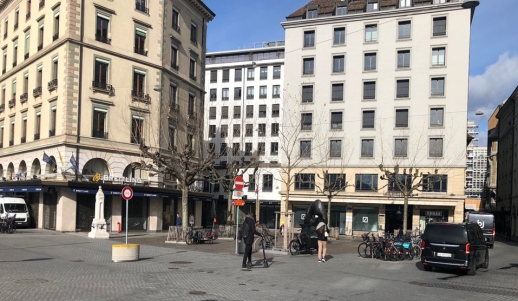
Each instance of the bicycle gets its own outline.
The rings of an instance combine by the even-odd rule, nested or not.
[[[263,230],[263,235],[264,236],[255,238],[252,249],[254,252],[258,252],[262,247],[263,249],[263,242],[264,244],[264,248],[268,249],[273,248],[274,244],[274,240],[275,238],[274,236],[270,234],[268,230]]]
[[[0,227],[0,232],[10,234],[12,234],[16,232],[16,224],[15,222],[16,214],[12,215],[14,216],[9,216],[6,212],[6,214],[4,218],[1,222]]]
[[[194,230],[193,226],[191,226],[189,231],[186,233],[185,240],[186,244],[189,245],[203,243],[208,240],[211,243],[213,243],[214,237],[214,231],[212,230],[211,229],[210,234],[204,233],[202,231]]]

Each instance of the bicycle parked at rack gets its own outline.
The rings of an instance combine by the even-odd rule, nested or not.
[[[213,230],[204,229],[200,230],[195,230],[193,226],[191,226],[185,237],[185,240],[187,245],[198,244],[208,242],[212,243],[215,238]]]
[[[373,258],[382,259],[386,261],[409,260],[416,258],[420,258],[421,254],[421,238],[417,235],[407,235],[399,237],[395,237],[390,233],[385,233],[380,237],[376,238],[373,233],[369,238],[370,232],[362,235],[363,242],[358,245],[358,255],[363,258]]]
[[[16,224],[15,222],[16,214],[10,216],[6,213],[5,217],[1,220],[0,221],[0,232],[2,233],[13,234],[16,230]]]

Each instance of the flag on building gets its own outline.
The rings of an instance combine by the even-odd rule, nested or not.
[[[80,172],[79,171],[76,160],[75,159],[73,155],[73,153],[70,159],[70,162],[72,166],[73,166],[76,171],[76,172]]]
[[[43,159],[43,161],[47,163],[48,164],[52,165],[53,163],[50,157],[44,152]]]
[[[63,157],[62,156],[58,148],[58,153],[60,158],[61,164],[62,162],[62,167],[64,167]]]

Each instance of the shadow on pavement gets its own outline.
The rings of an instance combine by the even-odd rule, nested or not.
[[[0,263],[5,263],[22,262],[26,262],[41,261],[52,260],[55,258],[33,258],[31,259],[27,259],[12,261],[0,261]]]

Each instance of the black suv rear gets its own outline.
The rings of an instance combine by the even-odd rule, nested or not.
[[[425,271],[431,271],[433,267],[442,268],[466,270],[469,275],[475,275],[477,267],[488,268],[489,262],[489,253],[482,230],[477,223],[468,222],[459,224],[445,223],[433,223],[427,224],[422,239],[422,252],[421,261]]]
[[[483,232],[486,242],[492,249],[494,245],[495,230],[494,215],[490,213],[482,212],[469,212],[467,216],[466,221],[476,223],[479,225]]]

